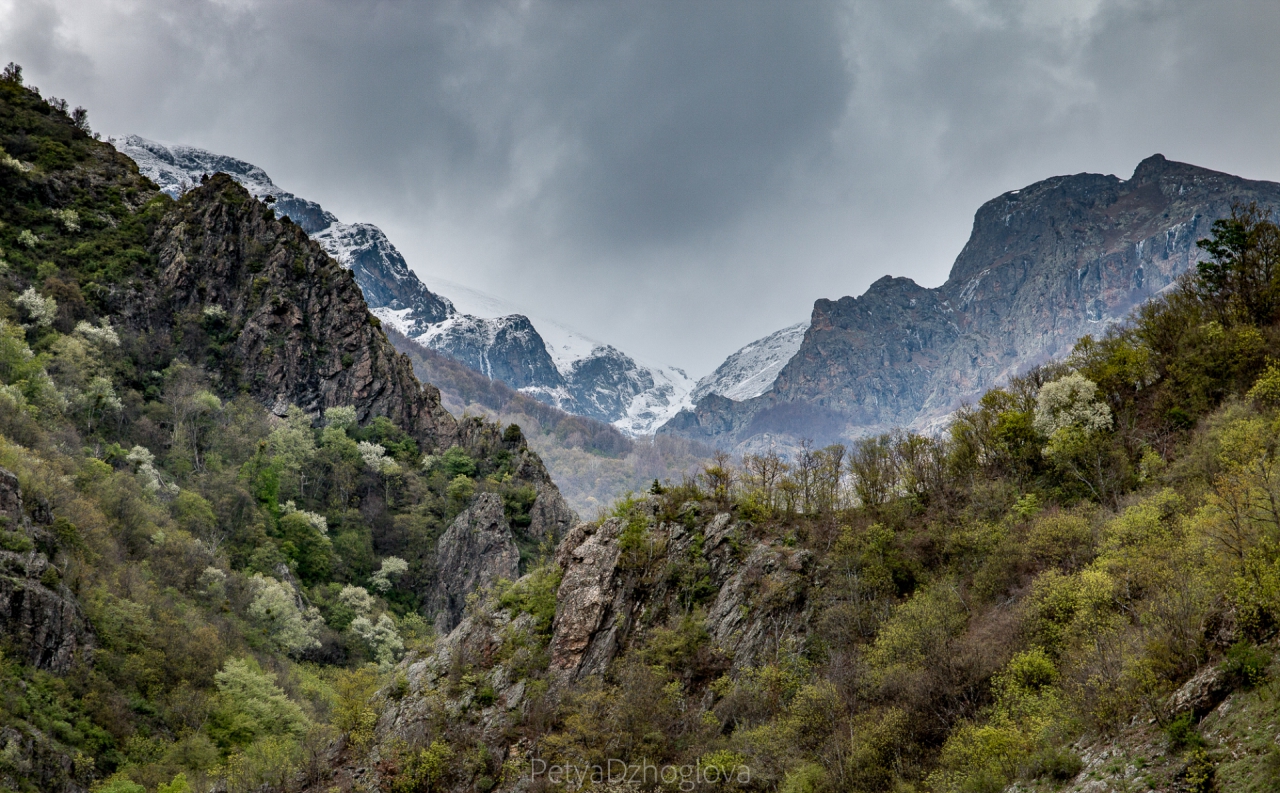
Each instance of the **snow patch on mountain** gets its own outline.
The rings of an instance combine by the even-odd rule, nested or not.
[[[809,322],[803,322],[785,328],[745,346],[731,355],[713,372],[699,380],[690,395],[690,402],[694,403],[711,394],[718,394],[736,401],[746,400],[760,395],[771,388],[780,371],[799,349],[809,326]]]
[[[261,199],[271,196],[275,198],[273,208],[278,216],[287,215],[310,235],[337,222],[337,218],[314,202],[303,199],[279,188],[261,168],[248,162],[195,147],[157,142],[134,135],[108,137],[109,142],[119,151],[134,160],[142,174],[156,183],[164,193],[175,199],[200,184],[202,177],[220,172],[226,173],[247,189],[254,197]]]
[[[615,348],[566,325],[529,312],[524,307],[464,285],[438,278],[431,278],[432,287],[449,294],[458,310],[470,315],[497,318],[512,315],[526,316],[539,330],[547,351],[564,380],[564,386],[551,383],[520,388],[532,396],[569,412],[588,416],[612,423],[629,436],[649,435],[685,407],[693,405],[688,396],[695,383],[681,368],[638,361]],[[431,340],[423,340],[426,345],[436,347]]]
[[[352,271],[371,308],[387,308],[397,312],[397,329],[411,337],[425,332],[435,324],[447,320],[458,312],[449,300],[428,290],[409,267],[402,255],[378,227],[367,223],[349,224],[335,221],[326,228],[311,235],[336,261]]]

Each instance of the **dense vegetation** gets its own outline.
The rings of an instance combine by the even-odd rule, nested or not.
[[[40,548],[56,562],[39,585],[75,596],[95,645],[67,675],[53,675],[22,662],[22,649],[9,643],[0,659],[0,789],[47,790],[95,784],[112,791],[201,789],[212,780],[238,791],[288,779],[320,758],[336,728],[362,724],[375,677],[430,632],[418,608],[432,576],[435,539],[483,491],[500,493],[512,527],[527,526],[536,491],[513,474],[523,442],[518,428],[473,437],[501,439],[478,447],[426,450],[383,416],[358,426],[354,408],[332,407],[318,420],[293,407],[282,417],[271,415],[232,380],[203,366],[217,359],[224,315],[211,307],[184,339],[154,338],[110,314],[157,268],[150,233],[173,204],[90,132],[86,114],[23,86],[20,68],[10,65],[0,84],[0,466],[17,474],[26,508],[54,539]],[[0,535],[4,552],[27,553],[34,547],[20,526],[9,525]]]
[[[445,765],[430,759],[489,757],[495,718],[473,703],[494,701],[492,682],[520,675],[536,693],[502,729],[538,762],[607,768],[609,759],[717,769],[751,768],[751,782],[734,779],[721,787],[789,791],[999,791],[1011,784],[1054,790],[1105,749],[1114,759],[1093,772],[1135,789],[1272,790],[1280,786],[1280,748],[1250,725],[1275,724],[1272,647],[1280,622],[1280,391],[1280,229],[1257,207],[1240,207],[1200,244],[1209,256],[1172,293],[1141,308],[1128,324],[1078,344],[1069,359],[1030,372],[961,411],[944,438],[895,433],[843,447],[805,448],[792,460],[753,454],[736,463],[722,454],[696,477],[620,501],[609,518],[617,532],[619,590],[633,611],[615,617],[626,638],[604,675],[565,685],[547,661],[551,632],[505,620],[524,611],[549,623],[557,570],[543,567],[512,589],[500,589],[472,613],[476,625],[494,624],[502,637],[497,655],[448,649],[449,673],[418,695],[444,709],[420,750],[394,755],[392,767],[419,780],[406,791],[508,785],[534,767],[527,758]],[[727,512],[735,570],[716,572],[710,536]],[[1206,739],[1198,720],[1232,689],[1237,703]],[[733,612],[715,609],[720,597],[741,583],[749,594]],[[726,636],[751,658],[744,664],[716,638]],[[1170,697],[1194,675],[1211,682]],[[768,635],[742,644],[754,625],[769,625]]]

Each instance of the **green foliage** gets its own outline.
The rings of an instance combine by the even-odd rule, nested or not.
[[[441,455],[436,464],[452,480],[460,476],[469,478],[475,476],[477,470],[475,462],[467,452],[458,446],[452,446]]]
[[[1242,641],[1231,646],[1226,653],[1222,670],[1225,675],[1239,686],[1252,688],[1261,684],[1267,680],[1272,658],[1271,653],[1250,643]]]
[[[289,735],[299,736],[306,731],[308,720],[301,708],[279,688],[274,675],[265,672],[251,659],[230,659],[215,676],[218,694],[218,704],[212,714],[208,730],[212,738],[223,748],[248,746],[259,737]]]
[[[1189,711],[1178,716],[1165,725],[1164,730],[1171,749],[1175,751],[1203,748],[1206,744],[1205,740],[1198,732],[1194,715]]]
[[[404,758],[400,772],[391,785],[391,790],[395,793],[428,793],[444,789],[445,781],[449,775],[451,762],[454,756],[454,751],[446,742],[436,739],[426,748],[411,754]]]
[[[93,793],[146,793],[146,788],[124,777],[115,777],[96,787]]]
[[[545,561],[516,582],[499,581],[493,588],[499,607],[521,613],[527,613],[534,616],[537,633],[544,635],[549,635],[556,608],[556,598],[562,575],[558,566],[549,561]]]

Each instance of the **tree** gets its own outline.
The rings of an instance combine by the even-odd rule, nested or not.
[[[249,581],[256,595],[247,610],[248,616],[262,628],[274,644],[283,651],[294,654],[319,646],[318,634],[323,621],[315,607],[300,608],[296,592],[290,584],[257,573]]]
[[[1264,326],[1272,323],[1280,306],[1280,228],[1271,220],[1271,210],[1263,210],[1255,203],[1233,206],[1231,217],[1214,221],[1210,238],[1198,240],[1197,245],[1211,257],[1198,263],[1193,286],[1195,294],[1214,311],[1224,326],[1242,323]]]
[[[223,746],[244,746],[263,736],[291,735],[300,736],[307,729],[308,721],[300,706],[293,702],[276,683],[274,675],[263,671],[253,658],[229,659],[215,676],[219,698],[210,729],[211,734]]]

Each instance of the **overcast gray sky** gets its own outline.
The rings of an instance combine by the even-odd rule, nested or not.
[[[814,298],[858,294],[883,274],[906,275],[929,287],[943,282],[982,201],[1050,175],[1087,171],[1127,175],[1152,152],[1253,178],[1280,180],[1280,1],[1064,0],[613,2],[362,2],[358,0],[0,0],[0,61],[17,60],[40,90],[88,107],[94,129],[200,146],[258,163],[284,188],[319,202],[343,219],[381,225],[428,283],[434,274],[524,305],[653,362],[681,365],[699,377],[744,343],[808,316]]]

